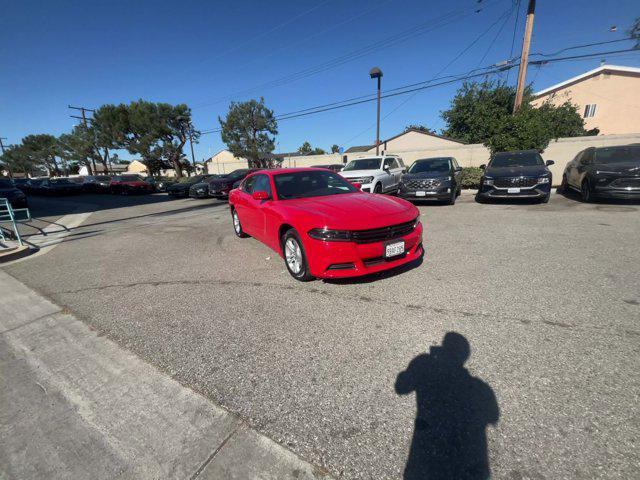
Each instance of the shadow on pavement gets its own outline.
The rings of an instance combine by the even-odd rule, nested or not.
[[[472,376],[463,365],[470,355],[470,345],[464,336],[455,332],[448,332],[444,337],[441,346],[431,346],[429,353],[420,354],[411,361],[407,368],[398,375],[395,384],[395,392],[401,396],[416,392],[417,411],[412,442],[403,480],[430,480],[435,479],[486,480],[490,478],[490,469],[487,446],[486,425],[498,423],[500,413],[495,395],[490,386],[480,379]]]

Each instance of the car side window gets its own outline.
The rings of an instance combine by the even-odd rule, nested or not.
[[[398,157],[397,160],[398,163],[401,168],[405,168],[405,165],[402,159]]]
[[[398,160],[395,158],[390,159],[392,160],[391,164],[391,168],[394,169],[400,168],[400,166]]]
[[[255,182],[253,185],[253,191],[266,191],[271,197],[271,187],[268,175],[260,174],[262,175],[257,175],[251,178],[255,178]]]
[[[253,193],[253,187],[254,183],[256,180],[256,176],[253,176],[246,178],[242,185],[241,190],[249,194]]]
[[[391,168],[392,160],[392,158],[385,158],[383,165],[383,168]]]
[[[593,163],[594,152],[593,148],[588,150],[584,151],[582,157],[580,161],[581,164],[585,165]]]
[[[452,163],[454,169],[458,169],[459,167],[459,165],[456,159],[452,157],[451,159]]]

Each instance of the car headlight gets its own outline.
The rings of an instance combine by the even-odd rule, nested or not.
[[[548,176],[538,177],[537,182],[539,184],[544,184],[549,183],[550,179]]]
[[[368,177],[364,177],[349,179],[348,180],[353,183],[368,184],[372,182],[374,178],[373,176],[366,176]]]
[[[311,238],[324,241],[336,241],[340,242],[350,241],[350,232],[345,230],[334,230],[323,228],[317,228],[309,231],[308,234]]]
[[[489,178],[485,177],[484,182],[485,185],[494,185],[494,180],[493,178]]]

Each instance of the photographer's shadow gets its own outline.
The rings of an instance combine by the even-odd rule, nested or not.
[[[405,371],[399,374],[395,383],[396,394],[405,395],[416,391],[417,411],[412,443],[404,474],[404,480],[430,479],[446,479],[485,480],[491,478],[487,447],[486,428],[488,424],[496,424],[500,413],[496,398],[491,388],[483,381],[471,375],[463,365],[470,355],[470,345],[464,336],[454,332],[447,332],[440,347],[431,347],[430,352],[421,354],[412,360]]]

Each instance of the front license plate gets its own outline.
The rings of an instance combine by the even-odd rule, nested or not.
[[[521,189],[519,188],[508,188],[507,191],[507,193],[520,193]]]
[[[426,196],[426,192],[424,191],[416,191],[415,194],[416,197],[422,197]]]
[[[400,241],[398,242],[390,243],[385,246],[385,258],[389,258],[397,256],[403,254],[405,251],[405,241]]]

